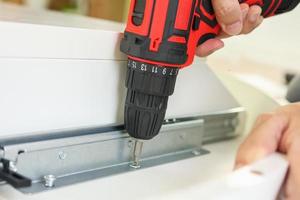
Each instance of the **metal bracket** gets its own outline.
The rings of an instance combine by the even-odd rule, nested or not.
[[[17,188],[24,193],[33,193],[94,179],[127,172],[134,171],[130,166],[131,162],[132,140],[124,130],[122,126],[110,126],[108,127],[101,127],[60,131],[48,133],[36,133],[32,135],[26,135],[16,138],[7,138],[0,140],[0,148],[4,151],[0,157],[7,163],[13,163],[18,170],[18,175],[22,174],[21,177],[31,179],[33,184],[29,187]],[[202,144],[231,138],[237,136],[243,130],[244,120],[244,108],[238,108],[217,113],[211,113],[203,115],[177,118],[166,119],[159,135],[152,140],[148,141],[144,144],[143,153],[141,159],[141,169],[166,163],[202,155],[209,153],[202,148]],[[6,179],[8,183],[14,186],[10,181]],[[23,186],[29,186],[27,181]]]

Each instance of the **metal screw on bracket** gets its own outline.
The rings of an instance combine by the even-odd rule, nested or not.
[[[56,177],[53,175],[47,175],[43,177],[44,181],[44,186],[47,187],[54,187],[55,185]]]
[[[182,140],[184,140],[186,137],[187,136],[183,133],[179,135],[179,138]]]
[[[63,151],[59,152],[58,156],[59,154],[59,159],[64,160],[66,159],[67,155],[65,152],[64,153]]]
[[[132,148],[133,144],[133,141],[132,140],[128,140],[128,147],[131,148]]]
[[[192,153],[196,156],[198,156],[202,153],[198,150],[193,150]]]

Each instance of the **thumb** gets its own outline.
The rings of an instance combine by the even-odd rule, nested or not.
[[[218,23],[220,24],[224,32],[230,35],[238,35],[242,30],[242,25],[243,27],[242,20],[242,13],[240,5],[238,0],[212,0],[212,2]]]
[[[293,139],[293,142],[288,150],[288,160],[290,164],[290,167],[287,181],[286,185],[285,192],[286,199],[299,199],[300,195],[300,190],[299,192],[300,184],[300,168],[299,170],[300,162],[299,156],[300,154],[300,135],[296,135]]]
[[[276,151],[280,142],[281,138],[286,126],[288,125],[288,117],[281,115],[274,115],[266,119],[262,120],[251,132],[247,138],[244,142],[240,147],[237,154],[235,166],[237,168],[249,164],[266,156]]]

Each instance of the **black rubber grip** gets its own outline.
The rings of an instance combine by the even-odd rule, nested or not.
[[[128,62],[127,76],[126,80],[127,94],[125,104],[125,128],[132,137],[139,139],[146,140],[151,139],[158,134],[164,119],[167,107],[169,96],[173,94],[178,72],[178,68],[170,67],[165,67],[143,63],[129,59]]]

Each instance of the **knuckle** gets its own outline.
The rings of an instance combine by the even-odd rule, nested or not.
[[[252,24],[254,25],[249,25],[243,29],[242,34],[248,34],[254,31],[259,25],[260,24]]]
[[[296,115],[296,116],[300,115],[300,103],[292,103],[294,104],[285,105],[287,106],[280,107],[275,110],[275,112],[279,114],[292,115]]]
[[[264,114],[260,114],[257,118],[256,122],[261,122],[271,118],[274,114],[272,113],[262,113]]]
[[[256,12],[261,13],[262,11],[262,10],[261,6],[257,5],[252,5],[251,7],[252,9],[258,11]]]
[[[272,123],[273,124],[278,128],[276,129],[283,129],[281,128],[285,127],[287,120],[287,119],[286,115],[278,114],[276,114],[271,117]]]
[[[216,15],[218,15],[220,17],[226,17],[231,14],[231,13],[235,11],[235,7],[234,4],[230,3],[219,3],[221,4],[217,4],[215,9],[216,13]]]

